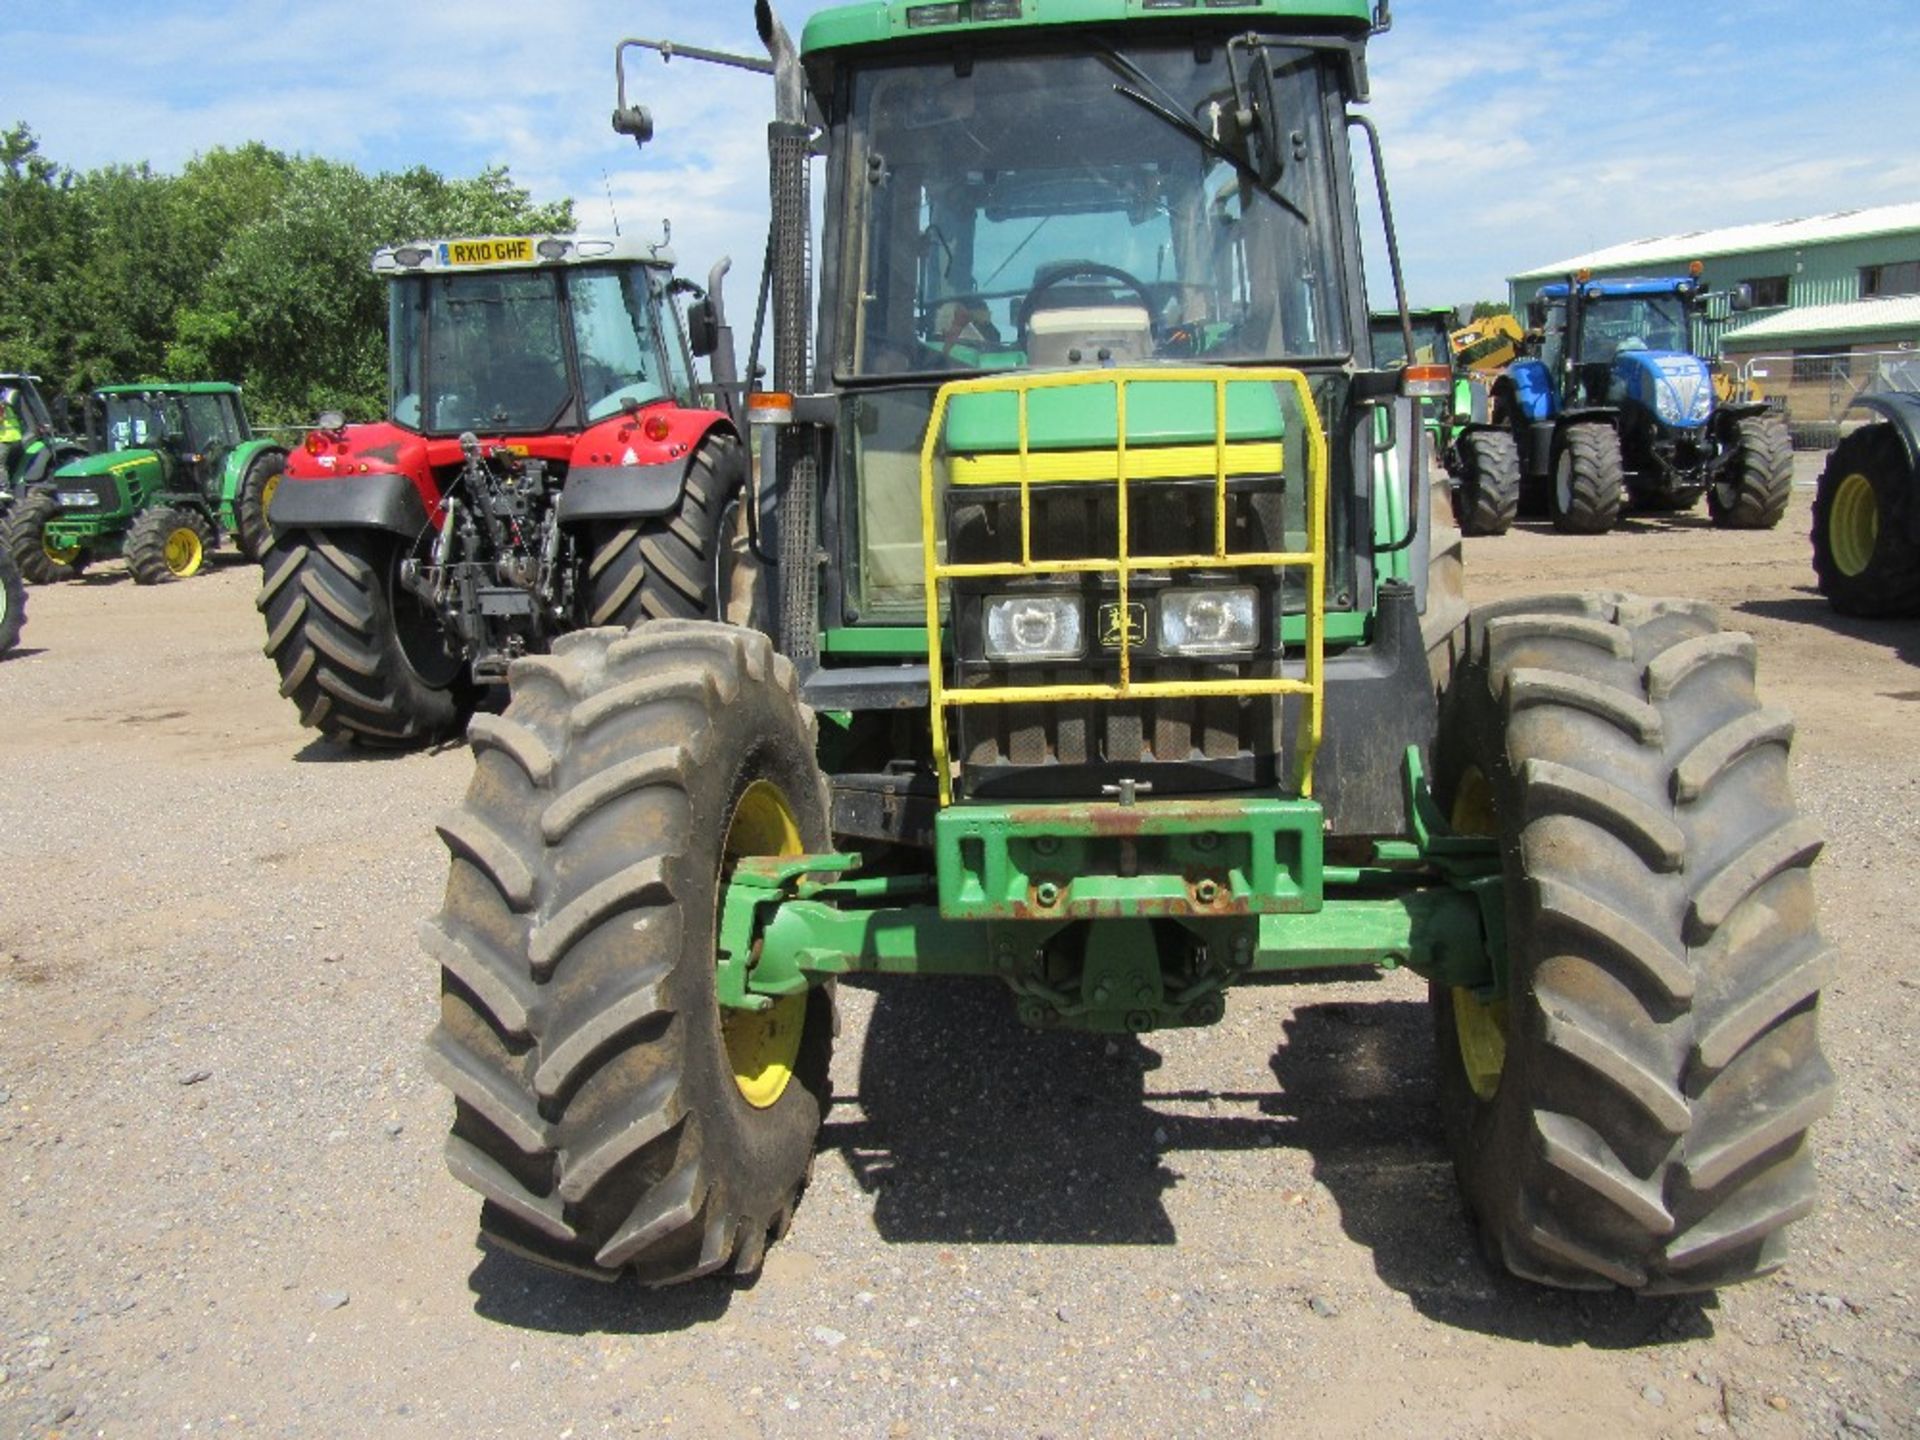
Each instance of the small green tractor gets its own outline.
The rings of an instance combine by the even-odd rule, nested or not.
[[[575,631],[510,666],[505,710],[472,720],[473,782],[439,829],[452,858],[443,907],[421,933],[442,974],[429,1066],[454,1098],[448,1165],[482,1197],[480,1228],[499,1245],[573,1271],[659,1283],[752,1271],[793,1219],[826,1103],[837,982],[978,976],[1033,1030],[1137,1034],[1219,1022],[1236,986],[1407,967],[1429,983],[1441,1113],[1467,1205],[1500,1265],[1553,1286],[1701,1290],[1770,1271],[1815,1195],[1808,1132],[1833,1095],[1815,1024],[1834,956],[1819,934],[1810,869],[1821,842],[1788,785],[1789,718],[1756,696],[1754,644],[1695,603],[1586,593],[1465,606],[1456,530],[1436,522],[1415,402],[1448,389],[1372,355],[1356,184],[1389,198],[1367,100],[1367,46],[1388,17],[1362,0],[1252,0],[1232,8],[1113,0],[876,0],[814,12],[797,48],[763,0],[755,14],[768,57],[716,57],[771,74],[770,385],[747,400],[759,462],[742,495],[752,533],[726,555],[697,615]],[[615,128],[644,140],[654,127],[622,76]],[[757,587],[771,602],[756,622],[737,597]]]
[[[102,442],[101,451],[71,460],[22,495],[8,526],[8,545],[15,562],[28,581],[39,584],[70,578],[94,561],[123,555],[137,584],[161,583],[197,574],[223,536],[232,534],[246,558],[258,561],[270,540],[266,514],[286,461],[286,447],[252,433],[237,385],[215,382],[141,384],[103,387],[91,396]]]
[[[1862,396],[1854,405],[1876,417],[1847,435],[1832,453],[1819,480],[1814,501],[1812,537],[1815,571],[1821,592],[1839,613],[1867,618],[1920,616],[1920,392],[1899,391]]]
[[[64,398],[50,407],[39,387],[39,377],[21,373],[0,373],[0,488],[14,495],[45,479],[59,467],[86,454],[93,447],[85,436],[68,433]]]
[[[1410,310],[1411,351],[1398,313],[1378,313],[1371,317],[1375,365],[1384,368],[1407,364],[1450,366],[1452,384],[1446,397],[1421,401],[1423,422],[1431,449],[1448,473],[1454,518],[1466,536],[1495,536],[1507,533],[1518,513],[1521,482],[1518,451],[1510,431],[1489,422],[1490,379],[1458,361],[1454,351],[1456,312],[1446,309]]]

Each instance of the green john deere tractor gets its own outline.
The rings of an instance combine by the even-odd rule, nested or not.
[[[1790,798],[1787,718],[1756,698],[1754,645],[1697,604],[1590,593],[1464,607],[1455,532],[1436,525],[1408,371],[1372,362],[1352,156],[1390,214],[1367,98],[1366,46],[1387,17],[1360,0],[1258,0],[1229,9],[1083,0],[1056,15],[1020,0],[874,1],[814,13],[798,49],[763,2],[756,15],[769,58],[708,57],[771,73],[771,388],[750,398],[760,469],[740,499],[751,524],[712,578],[703,617],[576,631],[511,666],[506,710],[473,720],[474,780],[439,830],[452,856],[443,909],[422,931],[443,978],[430,1064],[455,1099],[447,1156],[495,1242],[559,1267],[656,1283],[752,1270],[792,1219],[826,1102],[836,983],[969,975],[997,984],[1033,1029],[1135,1033],[1218,1022],[1234,988],[1336,967],[1412,970],[1430,983],[1442,1110],[1466,1202],[1504,1265],[1555,1286],[1701,1290],[1770,1270],[1814,1195],[1807,1133],[1833,1092],[1814,1026],[1832,955],[1819,935],[1809,868],[1821,841]],[[644,139],[653,119],[622,94],[615,127]],[[813,159],[824,157],[823,231],[810,234]],[[751,588],[771,599],[765,630],[738,621]]]
[[[1521,482],[1518,451],[1510,431],[1490,423],[1489,386],[1486,377],[1456,363],[1451,345],[1457,313],[1447,309],[1410,310],[1411,348],[1398,313],[1377,313],[1371,317],[1374,364],[1382,369],[1401,364],[1444,365],[1451,369],[1451,387],[1446,397],[1422,400],[1423,421],[1430,446],[1449,476],[1452,512],[1464,535],[1495,536],[1507,533],[1518,514]]]
[[[257,561],[271,539],[265,515],[286,461],[286,447],[252,433],[237,386],[217,381],[109,386],[93,392],[104,449],[65,464],[21,497],[7,534],[13,558],[29,582],[47,583],[70,577],[95,560],[124,555],[137,583],[160,583],[197,574],[223,535],[232,534],[246,558]]]
[[[64,398],[49,406],[40,389],[39,376],[9,372],[0,374],[0,489],[14,495],[47,478],[55,469],[87,453],[93,447],[84,435],[69,434]]]

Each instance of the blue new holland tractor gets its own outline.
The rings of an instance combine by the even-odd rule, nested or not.
[[[1786,510],[1792,482],[1792,444],[1783,417],[1763,403],[1720,403],[1710,370],[1693,345],[1694,322],[1711,296],[1697,270],[1679,278],[1593,280],[1576,276],[1541,289],[1529,317],[1539,337],[1534,354],[1514,363],[1495,389],[1495,415],[1513,427],[1525,477],[1559,530],[1592,535],[1610,530],[1625,506],[1662,511],[1687,511],[1705,494],[1713,523],[1728,529],[1766,529],[1776,527]],[[1750,294],[1744,286],[1728,297],[1734,311],[1750,308]]]

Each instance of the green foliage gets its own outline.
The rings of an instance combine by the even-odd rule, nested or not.
[[[1471,319],[1476,321],[1499,315],[1509,315],[1513,313],[1511,305],[1504,301],[1491,301],[1484,300],[1473,303]]]
[[[571,230],[571,203],[537,206],[501,167],[453,180],[423,167],[372,176],[339,161],[280,153],[255,142],[198,156],[177,175],[158,174],[146,166],[108,166],[81,175],[45,157],[31,131],[23,123],[0,133],[0,368],[40,372],[54,389],[74,394],[98,384],[149,378],[236,380],[245,386],[255,423],[300,423],[331,407],[368,419],[385,406],[385,294],[367,262],[379,245],[435,236]]]

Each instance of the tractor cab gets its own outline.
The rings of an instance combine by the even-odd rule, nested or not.
[[[381,249],[373,257],[373,270],[389,281],[390,422],[423,436],[575,433],[625,412],[677,396],[691,400],[690,358],[676,307],[672,255],[662,246],[629,239],[548,236],[423,242]]]
[[[0,435],[18,427],[18,436],[0,445],[0,492],[16,493],[43,480],[61,465],[93,448],[84,437],[64,433],[67,427],[66,403],[63,399],[50,408],[39,387],[39,376],[21,373],[0,373],[0,402],[11,414],[0,416]]]

